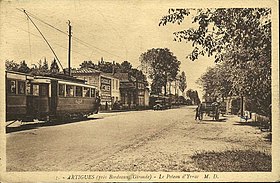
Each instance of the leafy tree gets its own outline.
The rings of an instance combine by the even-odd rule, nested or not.
[[[19,67],[19,64],[17,63],[13,60],[9,61],[10,60],[6,60],[5,63],[5,69],[8,71],[18,71]]]
[[[95,68],[95,64],[90,60],[91,61],[84,61],[84,62],[80,64],[80,68]]]
[[[142,68],[146,68],[148,72],[148,76],[153,80],[153,85],[158,87],[156,88],[164,87],[164,93],[166,96],[167,92],[167,84],[169,81],[173,81],[175,80],[179,70],[180,61],[178,61],[176,56],[167,48],[152,48],[146,52],[141,54],[140,59],[142,67]]]
[[[22,62],[21,60],[18,70],[19,72],[28,73],[30,72],[30,69],[26,63],[24,59]]]
[[[192,102],[197,105],[201,102],[199,98],[198,93],[196,90],[188,89],[186,93],[187,97],[189,97]]]
[[[183,71],[179,76],[179,88],[182,93],[184,93],[185,89],[187,88],[187,84],[185,72]]]
[[[192,42],[194,48],[192,52],[188,57],[192,60],[198,59],[198,55],[206,55],[210,56],[215,55],[215,61],[230,60],[237,62],[257,61],[264,56],[270,59],[271,45],[271,22],[270,17],[271,13],[271,9],[265,8],[231,8],[227,9],[223,8],[217,9],[169,9],[169,14],[161,18],[160,25],[166,25],[168,22],[181,24],[184,20],[185,16],[194,15],[191,23],[198,24],[196,28],[190,28],[180,31],[174,33],[176,41],[182,42],[180,41]]]
[[[210,68],[208,68],[207,72],[202,75],[197,83],[204,87],[203,88],[205,92],[204,98],[209,98],[207,99],[213,100],[219,96],[227,97],[228,96],[244,96],[246,99],[246,103],[251,105],[247,105],[247,109],[260,114],[265,115],[269,114],[270,110],[269,107],[271,103],[271,74],[266,71],[266,67],[259,63],[253,62],[249,62],[245,67],[241,67],[237,65],[231,65],[227,61]]]
[[[215,62],[223,61],[225,64],[209,71],[204,77],[204,84],[208,90],[207,93],[214,95],[221,93],[225,95],[234,95],[245,96],[252,104],[254,110],[262,114],[268,114],[269,106],[271,103],[271,17],[271,9],[267,8],[220,8],[216,9],[170,9],[168,15],[162,17],[160,24],[164,26],[168,23],[176,23],[181,24],[186,16],[194,15],[191,22],[197,26],[187,28],[186,30],[179,31],[174,33],[174,41],[180,41],[191,42],[194,48],[188,57],[192,60],[196,60],[200,55],[215,56]],[[216,85],[211,87],[210,83]],[[226,87],[227,85],[232,88]]]
[[[48,72],[49,70],[48,63],[45,57],[43,64],[41,68],[43,72]]]
[[[120,64],[121,68],[121,72],[127,72],[127,73],[131,71],[132,67],[131,63],[127,61],[124,61]]]
[[[54,59],[52,63],[51,62],[50,71],[52,73],[58,73],[59,71],[59,67],[55,59]]]

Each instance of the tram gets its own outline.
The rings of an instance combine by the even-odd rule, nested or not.
[[[91,85],[85,84],[84,80],[77,79],[73,77],[62,75],[42,75],[34,76],[23,73],[11,71],[6,71],[6,120],[22,120],[27,121],[35,119],[54,121],[63,119],[78,118],[83,118],[89,115],[97,113],[98,111],[100,101],[97,88]]]

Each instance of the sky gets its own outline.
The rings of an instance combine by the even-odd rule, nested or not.
[[[71,20],[73,39],[72,38],[71,67],[77,67],[85,60],[92,60],[95,64],[103,57],[105,61],[115,61],[120,63],[126,59],[135,67],[140,66],[139,56],[144,52],[152,48],[169,48],[181,62],[180,71],[186,72],[187,82],[187,89],[194,89],[199,91],[201,97],[201,88],[196,84],[196,80],[204,73],[209,66],[214,66],[214,62],[212,58],[202,57],[194,62],[185,57],[191,52],[192,48],[191,43],[181,43],[173,41],[173,32],[178,31],[194,26],[191,22],[191,17],[186,18],[182,25],[172,24],[165,26],[159,26],[159,22],[162,17],[168,14],[168,9],[175,6],[167,1],[103,1],[95,0],[91,1],[81,0],[70,0],[68,1],[60,0],[58,1],[0,1],[1,11],[1,59],[3,63],[6,59],[18,61],[25,60],[29,66],[37,63],[45,57],[50,63],[54,57],[51,51],[32,23],[28,21],[26,15],[17,9],[24,9],[28,12],[47,23],[64,32],[64,34],[31,17],[53,48],[64,68],[67,68],[68,48],[68,20]],[[184,5],[179,7],[186,8]]]

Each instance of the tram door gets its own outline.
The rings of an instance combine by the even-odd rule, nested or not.
[[[27,81],[26,89],[27,93],[26,98],[27,114],[28,117],[30,117],[34,115],[33,112],[34,107],[33,102],[33,89],[32,85],[30,81]]]
[[[52,80],[51,83],[51,96],[50,107],[50,111],[52,115],[55,115],[56,114],[57,106],[58,92],[57,94],[58,90],[58,81],[54,80]]]

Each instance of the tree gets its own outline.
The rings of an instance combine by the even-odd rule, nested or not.
[[[176,56],[167,48],[153,48],[142,54],[141,53],[140,58],[142,68],[146,68],[148,72],[148,76],[153,80],[153,85],[157,87],[157,88],[164,87],[164,93],[166,96],[167,92],[167,83],[175,80],[179,70],[180,61],[178,61]]]
[[[182,75],[179,75],[179,88],[182,93],[184,93],[185,89],[187,88],[187,84],[185,72],[184,71],[180,74]]]
[[[52,73],[58,73],[59,71],[59,67],[55,59],[54,59],[52,63],[51,62],[50,71]]]
[[[198,24],[198,28],[189,28],[182,31],[174,32],[175,40],[180,42],[184,40],[187,42],[191,41],[194,48],[192,52],[188,57],[192,60],[198,59],[198,55],[206,55],[210,56],[215,55],[215,61],[218,62],[224,60],[232,60],[232,62],[237,62],[258,61],[263,56],[270,58],[271,46],[271,22],[270,17],[271,13],[271,9],[267,8],[230,8],[228,9],[222,8],[216,9],[169,9],[169,15],[163,16],[160,22],[160,25],[166,25],[168,22],[181,24],[186,16],[192,15],[194,14],[192,23]]]
[[[197,105],[201,102],[199,98],[198,93],[196,90],[188,89],[186,93],[187,97],[189,97],[192,102],[192,103]]]
[[[13,60],[9,61],[10,60],[6,60],[5,63],[5,69],[8,71],[18,71],[19,67],[19,64],[17,63]]]
[[[18,70],[19,72],[28,73],[30,72],[30,69],[26,63],[24,59],[22,62],[21,60]]]
[[[95,64],[90,60],[91,61],[84,61],[84,62],[80,64],[80,68],[95,68]]]
[[[219,84],[229,82],[232,88],[230,91],[231,95],[235,95],[244,96],[249,99],[261,114],[268,114],[269,105],[271,104],[271,16],[271,9],[267,8],[219,8],[217,9],[170,9],[168,15],[162,17],[160,24],[164,26],[168,23],[176,23],[181,24],[186,16],[193,15],[192,22],[198,26],[195,28],[191,27],[185,30],[179,31],[174,33],[175,36],[174,41],[182,41],[191,42],[194,48],[188,57],[194,61],[201,55],[214,56],[216,63],[223,61],[230,67],[229,75],[218,78]],[[227,84],[223,84],[221,89],[215,88],[216,92],[224,93],[228,93],[228,88],[222,87]],[[225,66],[209,71],[213,73],[208,75],[210,77],[220,69],[224,69]],[[212,80],[205,77],[209,82]],[[206,92],[212,93],[211,89]],[[213,82],[216,81],[212,77]]]
[[[49,70],[48,63],[45,57],[42,67],[41,66],[41,70],[44,72],[48,72]]]
[[[121,68],[121,72],[127,72],[127,73],[131,71],[132,67],[131,63],[127,61],[124,61],[120,64]]]

